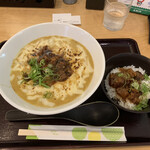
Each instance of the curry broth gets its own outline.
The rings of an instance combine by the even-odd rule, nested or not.
[[[15,92],[24,100],[31,104],[42,107],[49,107],[47,106],[46,106],[40,102],[36,100],[29,100],[27,99],[27,95],[23,92],[21,91],[19,86],[17,85],[19,84],[16,84],[18,79],[16,78],[15,77],[13,81],[11,81],[11,84]],[[73,100],[75,99],[80,95],[76,94],[72,96],[70,96],[68,95],[66,99],[63,101],[59,99],[54,99],[52,98],[48,100],[51,101],[55,103],[57,105],[54,107],[59,106],[65,104],[72,101]],[[92,75],[88,78],[87,79],[88,83],[87,81],[83,90],[85,90],[89,85],[92,78]],[[17,75],[18,73],[16,72],[13,74]],[[43,94],[41,93],[37,93],[41,95]]]
[[[23,89],[23,83],[20,82],[18,85],[18,81],[22,75],[22,71],[16,71],[12,70],[10,76],[13,76],[13,80],[12,78],[11,83],[12,87],[17,94],[24,100],[33,105],[34,105],[42,107],[50,107],[48,106],[47,106],[37,99],[31,100],[28,99],[28,97],[27,93],[23,92],[21,88],[21,85]],[[72,49],[76,49],[78,48],[77,45],[82,47],[84,50],[87,56],[86,60],[87,59],[88,59],[90,64],[93,69],[94,67],[94,66],[92,58],[89,52],[83,45],[76,41],[72,39],[64,37],[58,36],[51,36],[47,37],[43,37],[33,41],[28,44],[29,45],[31,45],[37,42],[42,39],[43,40],[47,40],[51,38],[55,37],[57,41],[57,38],[62,39],[62,40],[65,39],[65,41],[62,41],[66,44],[68,44],[67,39],[69,40],[69,44],[71,48]],[[56,103],[54,104],[56,105],[52,107],[56,107],[67,103],[72,101],[77,98],[77,97],[81,95],[81,94],[76,93],[72,95],[67,95],[65,99],[63,100],[60,98],[58,98],[52,97],[46,99],[50,102]],[[93,72],[88,74],[89,75],[85,80],[85,82],[83,88],[82,87],[83,93],[89,85],[91,81],[93,76]],[[22,48],[18,55],[14,60],[12,64],[12,68],[16,65],[15,62],[15,60],[18,61],[17,59],[21,54],[23,50]],[[47,45],[51,48],[52,52],[53,50],[54,52],[57,47],[57,45],[55,48],[55,45]],[[35,96],[36,95],[41,95],[42,98],[43,94],[42,92],[36,92]],[[62,86],[68,81],[62,81],[64,82],[59,82],[59,85],[63,85]],[[28,69],[26,68],[25,67],[23,71],[25,71]],[[33,91],[35,87],[33,85],[32,87]],[[31,80],[31,82],[27,84],[33,84]],[[32,51],[31,53],[34,51],[32,50],[30,51]],[[54,84],[58,84],[58,82]],[[56,91],[59,92],[59,90]],[[62,42],[61,40],[60,43]],[[71,78],[70,76],[69,78]],[[55,90],[54,92],[56,92]]]

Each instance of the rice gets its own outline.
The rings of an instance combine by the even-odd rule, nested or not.
[[[111,71],[106,77],[105,81],[105,85],[107,92],[108,96],[112,99],[117,100],[118,104],[123,107],[131,110],[135,110],[137,105],[133,103],[127,99],[126,100],[125,102],[122,98],[122,97],[119,96],[116,91],[114,87],[113,89],[113,87],[109,85],[109,75],[112,73],[118,73],[120,72],[119,68],[116,68],[112,70]],[[143,84],[143,83],[149,88],[149,92],[148,92],[145,94],[144,94],[140,97],[141,101],[148,99],[147,100],[145,103],[147,104],[149,99],[150,99],[150,76],[148,76],[149,80],[143,79],[145,80],[142,80],[141,84]],[[125,66],[120,68],[128,69],[131,68],[134,72],[138,71],[139,72],[143,75],[145,74],[145,70],[144,70],[140,67],[136,68],[136,67],[132,65],[130,66]],[[143,108],[139,108],[139,110],[141,109]],[[144,103],[143,101],[142,103]]]

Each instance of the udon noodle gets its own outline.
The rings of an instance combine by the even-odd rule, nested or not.
[[[85,91],[85,90],[89,85],[93,76],[94,66],[92,58],[89,52],[83,45],[76,41],[72,39],[67,37],[57,36],[50,36],[46,37],[42,37],[33,41],[26,45],[22,48],[17,56],[13,61],[11,69],[10,80],[11,80],[11,84],[15,92],[24,100],[31,104],[43,107],[56,107],[67,103],[74,100]],[[67,72],[62,69],[61,71],[57,68],[58,64],[58,60],[53,64],[50,64],[53,62],[49,55],[52,55],[60,59],[64,63],[69,65]],[[46,79],[50,79],[50,77],[41,77],[45,73],[47,73],[45,68],[49,67],[53,68],[52,73],[53,74],[57,75],[57,79],[52,82],[47,82]],[[38,71],[42,70],[38,75],[39,79],[32,78],[30,74],[36,72],[32,69],[37,67],[37,65],[40,66]],[[68,77],[60,76],[60,72],[66,73]],[[38,64],[34,64],[30,60],[34,60]],[[46,53],[42,52],[44,48]],[[56,67],[54,64],[57,63]],[[43,74],[43,69],[45,71]],[[43,60],[43,64],[41,63]],[[56,76],[54,78],[56,79]],[[47,67],[46,65],[47,62]]]

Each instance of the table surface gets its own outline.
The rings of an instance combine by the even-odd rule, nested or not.
[[[77,26],[87,31],[97,39],[124,38],[131,38],[135,40],[138,44],[141,54],[150,58],[150,44],[148,43],[149,39],[149,30],[148,17],[140,14],[131,13],[130,12],[128,17],[122,30],[118,31],[110,31],[104,28],[103,23],[103,14],[104,14],[103,10],[94,10],[86,9],[85,6],[86,0],[78,0],[76,4],[70,5],[65,4],[64,5],[63,0],[56,0],[55,4],[55,8],[18,8],[10,7],[12,8],[4,7],[0,7],[0,12],[1,16],[0,23],[0,41],[8,40],[8,39],[21,30],[35,24],[37,24],[45,22],[51,22],[52,20],[52,14],[55,13],[70,13],[73,15],[80,15],[81,17],[81,25]],[[137,146],[125,147],[121,147],[122,150],[130,150],[134,149],[139,150],[148,150],[150,149],[150,145],[146,145],[148,146]],[[119,147],[103,147],[98,148],[87,148],[90,150],[118,150],[121,148]],[[73,150],[75,149],[71,149],[69,150]]]

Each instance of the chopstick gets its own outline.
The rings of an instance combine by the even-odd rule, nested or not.
[[[53,131],[48,130],[33,130],[23,129],[19,129],[18,134],[18,136],[36,136],[37,134],[40,135],[46,135],[50,133],[51,132]],[[61,132],[62,134],[68,132],[70,131],[58,131]],[[56,130],[52,130],[54,131]]]
[[[33,130],[23,129],[19,129],[18,134],[18,136],[33,136],[38,134],[39,135],[44,135],[44,136],[49,134],[53,134],[56,130],[40,130],[36,129],[38,130],[34,129],[35,130],[31,129]],[[56,131],[62,134],[66,134],[72,131],[70,130],[58,130]]]

